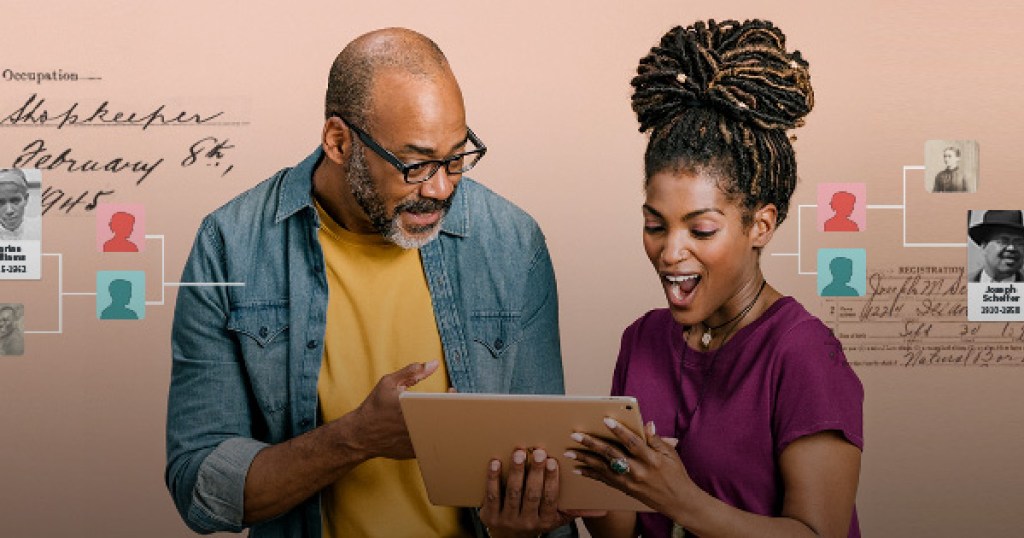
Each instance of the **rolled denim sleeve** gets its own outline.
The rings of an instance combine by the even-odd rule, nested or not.
[[[165,480],[178,511],[190,529],[200,533],[242,530],[243,494],[246,474],[256,453],[267,445],[252,438],[252,409],[255,405],[249,392],[237,342],[226,328],[229,306],[229,288],[225,286],[186,286],[179,287],[172,331],[172,364],[166,432],[167,452]],[[224,283],[229,281],[223,249],[223,237],[209,216],[201,225],[181,279],[182,283]]]
[[[517,358],[511,389],[511,393],[564,394],[564,380],[560,344],[557,285],[551,259],[542,233],[537,227],[533,236],[533,254],[529,267],[525,288],[526,296],[523,303],[522,341],[522,355]]]

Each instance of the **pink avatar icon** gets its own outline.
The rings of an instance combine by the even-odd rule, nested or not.
[[[136,244],[129,239],[134,229],[135,223],[135,216],[130,213],[124,212],[116,212],[110,216],[109,227],[114,236],[103,244],[103,252],[138,252],[138,248]]]
[[[829,232],[855,232],[860,231],[859,224],[850,218],[854,210],[856,203],[856,196],[850,192],[842,191],[836,191],[831,198],[830,205],[835,215],[824,222],[824,231]]]

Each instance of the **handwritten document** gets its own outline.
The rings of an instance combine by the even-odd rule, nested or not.
[[[968,287],[963,266],[899,266],[876,271],[868,275],[866,294],[862,297],[822,297],[823,320],[843,343],[848,360],[854,366],[919,368],[924,367],[961,367],[1024,366],[1024,321],[991,321],[977,322],[968,320]]]
[[[162,102],[157,98],[142,108],[128,108],[106,98],[93,101],[51,98],[34,88],[21,98],[0,103],[0,128],[17,128],[16,133],[26,132],[24,141],[15,145],[7,144],[0,158],[6,161],[4,167],[39,169],[43,175],[42,212],[92,211],[99,203],[114,201],[121,190],[138,187],[159,171],[168,167],[216,169],[221,178],[232,172],[231,151],[235,146],[229,138],[207,132],[210,127],[234,127],[247,125],[246,121],[234,117],[223,108],[191,108]],[[131,130],[134,134],[131,144],[112,144],[102,154],[75,148],[73,140],[87,128],[93,129],[101,136],[107,136],[105,129]],[[195,132],[185,144],[167,145],[160,140],[160,128],[188,129]],[[96,182],[92,184],[67,181],[74,177],[128,178],[131,183]]]

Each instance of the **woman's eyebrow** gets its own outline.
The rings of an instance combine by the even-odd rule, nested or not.
[[[725,214],[722,210],[711,207],[694,210],[688,213],[683,216],[682,220],[686,221],[710,212],[719,214],[725,217]],[[658,218],[663,218],[663,215],[648,204],[643,204],[642,208]]]

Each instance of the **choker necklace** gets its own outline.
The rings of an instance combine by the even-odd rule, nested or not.
[[[700,342],[705,349],[709,346],[712,340],[712,331],[727,326],[740,319],[750,311],[761,295],[766,284],[766,280],[763,279],[758,291],[753,300],[744,307],[737,315],[725,322],[716,326],[711,326],[702,321],[701,324],[705,327],[705,331],[701,337]]]

